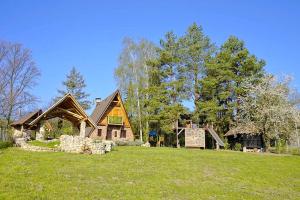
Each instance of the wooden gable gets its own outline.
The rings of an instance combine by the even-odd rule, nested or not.
[[[109,118],[112,117],[121,117],[123,125],[127,128],[131,128],[130,122],[126,111],[123,103],[119,92],[117,92],[114,98],[113,98],[105,112],[99,121],[97,125],[102,126],[107,126],[109,123]]]

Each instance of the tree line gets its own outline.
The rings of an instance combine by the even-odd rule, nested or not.
[[[161,132],[167,134],[174,134],[174,123],[184,115],[190,115],[193,122],[201,126],[209,125],[214,127],[221,137],[231,128],[252,122],[264,136],[267,144],[274,137],[280,137],[284,135],[290,137],[299,123],[299,110],[296,101],[292,102],[290,98],[292,91],[287,81],[275,80],[274,76],[267,73],[264,68],[266,64],[264,60],[258,58],[247,49],[244,41],[232,35],[219,47],[205,34],[201,26],[193,23],[182,36],[178,36],[173,32],[167,32],[158,45],[146,39],[136,40],[129,38],[124,39],[122,52],[119,57],[119,63],[115,70],[116,81],[124,99],[125,104],[135,130],[139,133],[140,137],[147,137],[151,121],[158,122]],[[272,108],[278,118],[263,110],[272,109],[264,103],[274,102],[279,106],[285,106],[286,109]],[[183,104],[187,101],[193,102],[194,110],[190,111]],[[270,95],[268,90],[272,90],[272,94],[277,92],[274,96]],[[274,127],[281,127],[274,131]],[[266,85],[271,86],[262,89]]]

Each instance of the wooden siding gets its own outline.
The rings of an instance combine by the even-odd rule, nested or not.
[[[97,125],[102,126],[107,126],[108,124],[107,116],[120,116],[123,118],[124,126],[124,127],[128,128],[132,128],[130,127],[130,123],[127,114],[123,105],[121,102],[120,96],[118,94],[107,110]]]

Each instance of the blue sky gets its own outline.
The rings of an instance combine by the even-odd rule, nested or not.
[[[266,71],[276,74],[289,74],[294,76],[293,86],[300,89],[300,53],[299,49],[300,41],[300,1],[273,1],[263,0],[235,1],[231,0],[225,1],[221,0],[199,1],[178,0],[126,1],[94,1],[90,0],[50,1],[28,0],[24,1],[10,0],[0,0],[0,39],[24,44],[24,46],[32,50],[33,56],[42,74],[38,84],[33,91],[40,99],[40,107],[48,104],[51,98],[57,94],[57,89],[61,87],[61,83],[73,65],[84,75],[87,85],[87,91],[91,94],[90,98],[100,97],[104,98],[116,89],[116,85],[113,72],[118,63],[118,56],[122,47],[122,41],[125,36],[149,39],[157,44],[166,32],[172,30],[179,35],[183,34],[189,25],[195,22],[203,26],[204,32],[218,45],[222,44],[230,35],[234,35],[244,40],[250,51],[258,57],[267,61]]]

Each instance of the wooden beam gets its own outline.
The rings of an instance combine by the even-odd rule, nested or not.
[[[56,108],[59,110],[72,116],[79,119],[83,119],[86,118],[82,116],[68,110],[66,110],[62,108]]]
[[[177,134],[178,135],[185,129],[181,129]]]

